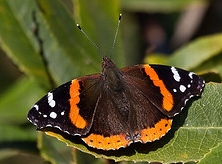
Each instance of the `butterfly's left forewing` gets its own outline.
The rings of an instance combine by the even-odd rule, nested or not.
[[[99,88],[98,84],[100,80],[100,74],[94,74],[96,75],[91,75],[78,78],[66,83],[51,91],[37,102],[31,109],[28,114],[28,120],[38,127],[39,130],[49,129],[57,129],[68,134],[73,135],[84,135],[89,132],[90,128],[91,128],[95,111],[94,109],[98,98],[99,94],[98,90]],[[89,96],[93,94],[95,96]]]

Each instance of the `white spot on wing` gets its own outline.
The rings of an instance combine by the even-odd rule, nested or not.
[[[55,112],[51,112],[49,116],[54,119],[58,116],[57,115]]]
[[[52,127],[52,125],[51,124],[47,124],[46,127]]]
[[[183,92],[187,89],[186,88],[184,85],[180,85],[180,88],[179,88],[181,92]]]
[[[56,103],[55,100],[53,100],[53,93],[49,92],[48,95],[48,102],[49,106],[53,108],[53,106],[54,108]]]
[[[171,67],[171,72],[172,70],[174,81],[175,79],[178,83],[179,82],[181,78],[176,68],[175,67]]]
[[[39,106],[35,104],[33,107],[33,109],[34,107],[37,112],[39,110]]]
[[[190,71],[189,76],[192,80],[193,78],[193,74],[195,73],[191,72]]]

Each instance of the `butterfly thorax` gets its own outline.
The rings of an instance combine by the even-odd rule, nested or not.
[[[126,126],[130,126],[129,121],[133,118],[129,118],[133,115],[134,115],[132,109],[130,112],[130,105],[129,96],[127,90],[127,85],[125,84],[124,77],[120,69],[107,57],[103,57],[102,68],[103,68],[101,77],[103,85],[102,86],[104,91],[102,96],[106,96],[104,95],[107,94],[107,96],[111,102],[109,102],[115,104],[111,110],[115,111],[113,112],[118,114],[121,118],[127,125],[123,125]],[[106,105],[109,106],[109,104]]]
[[[118,92],[122,92],[124,89],[123,81],[122,76],[122,74],[119,68],[117,67],[116,66],[112,60],[107,57],[103,57],[102,68],[103,68],[101,76],[104,83],[104,89],[106,90],[110,90]]]

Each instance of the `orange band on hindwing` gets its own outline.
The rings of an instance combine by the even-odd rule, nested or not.
[[[122,134],[109,136],[110,137],[105,137],[102,135],[95,134],[91,134],[87,137],[81,139],[86,143],[86,144],[90,146],[98,149],[109,150],[115,150],[120,148],[121,147],[125,147],[130,144],[131,141],[126,139],[126,135]]]
[[[167,133],[171,128],[172,123],[172,119],[162,119],[153,126],[155,127],[148,127],[148,128],[141,131],[141,137],[140,139],[143,143],[155,141],[155,140],[159,139]]]
[[[73,125],[74,125],[78,128],[80,129],[84,129],[86,127],[87,123],[85,119],[79,114],[79,109],[77,105],[80,101],[80,96],[79,98],[80,92],[79,93],[80,87],[80,85],[78,80],[77,79],[73,79],[75,80],[72,80],[70,87],[70,101],[69,99],[70,103],[70,110],[69,117]]]
[[[168,111],[170,111],[173,107],[173,105],[174,103],[172,94],[169,92],[164,83],[158,76],[154,69],[152,68],[148,65],[144,66],[146,74],[148,75],[153,82],[155,86],[160,88],[160,91],[163,97],[163,108]]]

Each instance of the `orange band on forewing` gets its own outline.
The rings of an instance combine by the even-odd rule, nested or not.
[[[140,139],[143,143],[155,141],[155,140],[159,139],[167,133],[171,128],[172,123],[172,119],[161,119],[160,121],[156,123],[154,127],[145,129],[141,131],[141,137]]]
[[[150,79],[153,81],[154,85],[160,88],[161,93],[163,96],[163,108],[168,111],[170,111],[172,108],[174,103],[172,95],[168,90],[161,79],[160,80],[157,74],[153,68],[152,69],[149,65],[145,65],[147,66],[144,66],[146,74],[149,75]]]
[[[98,149],[109,150],[115,150],[120,148],[121,147],[127,147],[125,146],[129,145],[130,141],[126,140],[126,136],[122,134],[118,135],[114,135],[109,137],[105,137],[101,135],[95,134],[90,134],[88,137],[84,138],[82,138],[85,143],[90,146]]]
[[[73,80],[72,81],[70,87],[70,110],[69,117],[71,121],[73,124],[74,125],[78,128],[83,129],[85,128],[87,123],[86,122],[83,117],[79,114],[79,109],[77,105],[80,101],[80,96],[79,98],[80,92],[79,93],[80,88],[79,81],[75,79]]]

